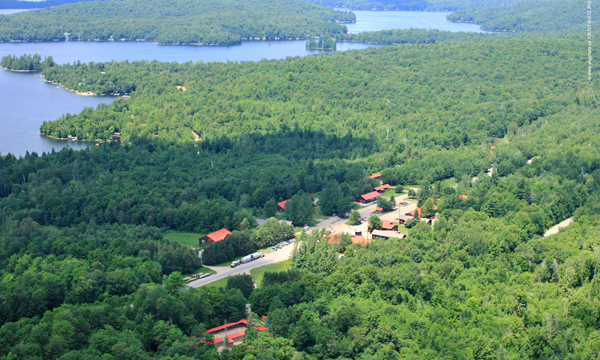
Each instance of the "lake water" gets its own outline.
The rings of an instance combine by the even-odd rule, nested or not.
[[[353,11],[356,15],[357,20],[355,24],[346,24],[349,33],[356,33],[370,31],[397,29],[408,29],[412,28],[423,29],[434,29],[455,32],[487,32],[480,29],[480,25],[465,23],[457,23],[446,21],[446,16],[452,12],[430,12],[408,11]]]
[[[43,121],[56,119],[65,113],[78,113],[85,107],[111,102],[114,97],[80,96],[45,82],[34,73],[16,73],[0,70],[0,150],[0,154],[12,153],[19,156],[24,155],[26,151],[41,153],[69,146],[76,149],[86,148],[89,144],[84,142],[52,140],[39,135],[39,129]],[[159,46],[153,43],[141,42],[104,42],[8,43],[0,45],[0,57],[11,54],[21,55],[38,53],[44,56],[52,56],[57,63],[72,63],[78,60],[82,62],[104,62],[114,60],[156,60],[164,62],[257,61],[264,59],[281,59],[291,56],[305,56],[322,51],[305,49],[305,41],[278,41],[274,42],[251,41],[235,46]],[[423,28],[453,31],[478,31],[479,27],[473,24],[456,24],[445,21],[446,13],[389,11],[385,12],[363,11],[355,11],[358,23],[347,25],[351,33],[396,28]],[[374,45],[340,42],[337,46],[338,51],[361,49]],[[9,12],[12,10],[0,10],[0,14]]]

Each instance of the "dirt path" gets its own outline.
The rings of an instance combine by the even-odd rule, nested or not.
[[[569,225],[573,222],[573,218],[569,218],[554,226],[547,231],[545,232],[544,237],[546,237],[558,233],[560,229],[565,227]]]
[[[217,272],[217,273],[202,279],[194,281],[188,284],[188,286],[194,288],[202,286],[215,281],[221,279],[234,275],[243,274],[250,274],[250,270],[266,265],[281,262],[290,259],[294,244],[290,244],[275,252],[269,253],[265,253],[264,257],[246,264],[240,265],[234,268],[230,268],[229,266],[205,266],[213,270]]]

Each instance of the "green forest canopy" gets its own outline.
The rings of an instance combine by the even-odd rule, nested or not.
[[[349,12],[338,11],[300,1],[270,0],[266,1],[234,0],[221,1],[211,0],[125,0],[123,1],[97,1],[76,3],[8,15],[0,15],[0,42],[15,41],[50,41],[79,40],[92,41],[127,40],[156,41],[160,44],[208,44],[220,45],[239,44],[241,40],[258,38],[267,40],[282,39],[306,39],[313,35],[346,33],[346,28],[338,22],[355,22],[355,15]]]
[[[74,89],[103,93],[130,93],[132,97],[43,124],[42,130],[55,136],[106,139],[119,130],[124,143],[103,143],[84,151],[0,156],[0,359],[163,359],[167,360],[256,359],[595,359],[600,351],[598,284],[600,209],[600,127],[596,79],[587,82],[586,55],[572,35],[564,39],[435,34],[439,41],[333,54],[254,63],[167,64],[156,62],[44,65],[44,76]],[[433,228],[421,222],[411,229],[406,240],[376,241],[369,246],[349,245],[340,259],[338,246],[322,241],[321,234],[301,235],[294,253],[294,269],[280,274],[266,273],[259,287],[184,289],[181,273],[193,273],[202,264],[192,250],[164,240],[161,234],[166,229],[204,233],[226,227],[235,234],[228,242],[233,250],[247,251],[248,237],[259,246],[289,236],[290,229],[270,219],[270,230],[253,225],[265,205],[333,187],[345,198],[370,191],[377,182],[367,177],[381,171],[381,180],[392,185],[419,184],[418,205],[435,200],[440,215]],[[268,315],[272,337],[249,330],[245,342],[219,354],[202,331],[245,316],[247,302],[256,315]],[[575,223],[557,235],[542,237],[547,228],[573,215]],[[376,36],[412,43],[405,33],[391,31]],[[10,67],[33,64],[34,57],[11,58]],[[483,173],[492,163],[497,170],[491,178]],[[446,178],[455,180],[456,186],[444,186]],[[192,129],[202,138],[195,142]]]

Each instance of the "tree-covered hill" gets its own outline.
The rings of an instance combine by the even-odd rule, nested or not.
[[[416,147],[431,143],[443,149],[502,137],[511,129],[558,111],[574,101],[578,90],[587,84],[587,78],[579,75],[586,57],[572,41],[523,39],[518,41],[451,42],[434,45],[410,45],[270,61],[235,63],[180,64],[151,62],[80,64],[46,68],[43,73],[46,79],[83,92],[110,93],[132,92],[129,100],[120,99],[112,104],[44,123],[40,131],[51,136],[64,138],[70,135],[83,139],[107,139],[116,130],[126,142],[131,136],[150,137],[155,134],[160,138],[175,142],[193,142],[192,130],[204,139],[213,139],[223,135],[235,137],[251,133],[271,134],[290,129],[310,129],[341,137],[349,133],[356,137],[371,137],[383,142]]]
[[[126,0],[122,1],[97,1],[68,4],[4,16],[0,14],[0,41],[56,41],[73,40],[96,41],[122,40],[131,41],[156,41],[160,44],[212,44],[217,45],[236,44],[245,39],[306,39],[312,35],[345,33],[345,27],[336,23],[356,21],[354,14],[330,9],[300,1],[287,1],[275,0],[261,1],[239,0],[216,1],[212,0]]]
[[[390,10],[413,11],[454,11],[469,8],[482,8],[512,3],[521,0],[307,0],[311,3],[339,8],[346,8],[354,10]],[[539,0],[530,0],[534,2]]]
[[[462,9],[449,15],[447,20],[458,22],[473,22],[482,25],[483,30],[494,31],[527,32],[542,32],[577,31],[584,35],[586,30],[585,24],[587,20],[587,2],[582,0],[568,0],[566,1],[521,1],[499,6],[494,6],[471,9]]]
[[[513,39],[472,42],[451,40],[425,45],[409,45],[255,63],[199,64],[126,63],[78,64],[43,69],[48,78],[82,90],[91,84],[109,92],[129,90],[132,97],[44,124],[44,129],[57,136],[74,135],[105,139],[118,130],[124,142],[102,143],[86,151],[0,156],[0,359],[244,359],[523,359],[593,359],[600,350],[597,311],[598,220],[600,185],[600,113],[595,81],[587,82],[586,55],[569,39]],[[275,202],[336,187],[336,193],[346,197],[370,191],[377,182],[367,176],[381,171],[384,183],[420,186],[416,201],[426,209],[436,199],[439,216],[433,227],[421,222],[410,229],[406,240],[375,241],[371,246],[348,245],[339,259],[340,248],[322,240],[321,233],[301,236],[292,272],[268,274],[249,295],[238,287],[184,289],[179,274],[199,265],[192,251],[163,240],[159,228],[208,233],[224,226],[235,232],[232,241],[242,245],[253,230],[247,226]],[[271,337],[250,332],[244,343],[218,354],[202,334],[206,328],[243,317],[246,302],[255,314],[269,316]],[[547,228],[573,215],[575,223],[563,233],[542,239]],[[492,163],[497,171],[490,177],[483,173]]]

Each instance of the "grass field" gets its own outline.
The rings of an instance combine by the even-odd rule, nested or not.
[[[257,268],[250,270],[251,276],[253,276],[255,283],[259,285],[262,281],[263,276],[265,272],[273,272],[286,271],[291,268],[292,264],[292,260],[288,260],[281,262],[267,265]],[[204,286],[219,287],[226,288],[227,282],[227,277],[217,280],[213,282],[207,284]]]
[[[261,285],[262,279],[265,272],[275,272],[286,271],[291,268],[292,264],[292,260],[288,260],[281,262],[267,265],[257,268],[251,270],[250,273],[253,277],[256,284],[260,287]]]
[[[192,233],[173,231],[168,231],[163,234],[166,239],[177,243],[183,245],[193,247],[197,249],[201,249],[204,245],[199,247],[199,239],[207,234]]]
[[[227,277],[223,278],[207,284],[203,286],[212,287],[220,287],[222,288],[226,287],[227,283]]]

